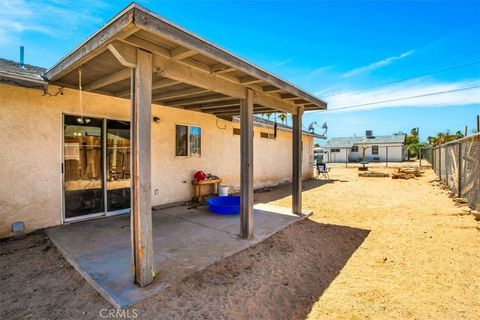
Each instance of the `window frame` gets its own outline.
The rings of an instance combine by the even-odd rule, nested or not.
[[[175,135],[174,150],[174,154],[176,158],[198,157],[201,157],[202,153],[202,127],[198,125],[194,125],[179,123],[175,123]],[[186,141],[187,139],[186,148],[186,155],[177,155],[177,127],[186,127],[187,129],[187,134]],[[199,154],[192,154],[191,151],[191,128],[198,128],[200,131],[200,143]]]
[[[359,150],[358,146],[354,145],[353,147],[352,145],[351,152],[358,152]]]
[[[260,138],[274,140],[276,140],[276,138],[274,134],[273,133],[265,132],[261,131],[260,134]]]
[[[379,145],[372,145],[372,150],[371,154],[374,155],[379,155]],[[374,151],[375,150],[377,151]]]

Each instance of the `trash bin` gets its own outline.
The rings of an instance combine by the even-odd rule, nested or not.
[[[228,196],[228,191],[229,187],[224,185],[220,185],[222,186],[219,186],[219,191],[218,195],[221,196]]]

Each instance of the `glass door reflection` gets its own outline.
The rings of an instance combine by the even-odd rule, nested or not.
[[[65,219],[79,218],[91,215],[102,215],[105,211],[104,201],[103,174],[103,149],[102,145],[103,139],[103,120],[89,117],[82,117],[65,115],[64,120],[64,201]]]
[[[126,121],[107,120],[106,133],[107,131],[106,156],[106,172],[107,176],[106,183],[106,199],[108,212],[122,212],[127,211],[130,207],[130,123]]]

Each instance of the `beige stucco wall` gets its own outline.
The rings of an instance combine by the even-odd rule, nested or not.
[[[53,96],[44,96],[42,91],[3,84],[0,84],[0,138],[1,144],[0,165],[0,238],[9,236],[12,222],[23,221],[27,231],[54,225],[61,224],[62,182],[61,164],[62,160],[62,114],[80,114],[78,91],[65,89],[63,95]],[[233,127],[239,127],[238,123],[228,122],[207,114],[154,105],[152,109],[152,116],[158,116],[160,121],[152,124],[152,202],[157,205],[192,199],[191,179],[194,172],[200,170],[220,176],[225,184],[236,190],[239,186],[239,136],[232,134]],[[254,165],[255,187],[259,187],[281,183],[289,180],[291,176],[291,132],[278,130],[277,140],[260,138],[260,131],[272,132],[272,129],[255,127],[254,140]],[[124,120],[129,120],[129,101],[95,94],[83,93],[83,114],[92,116]],[[202,157],[175,157],[175,124],[186,124],[202,127]],[[303,164],[304,179],[312,176],[311,159],[313,152],[313,137],[304,135]],[[49,92],[53,93],[57,92],[57,87],[50,87]],[[156,196],[155,189],[159,191]]]

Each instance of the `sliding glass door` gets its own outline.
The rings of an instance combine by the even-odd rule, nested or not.
[[[89,216],[102,214],[105,210],[104,201],[103,149],[103,119],[85,118],[70,116],[65,116],[64,121],[64,201],[65,219],[69,219],[84,216]]]
[[[130,126],[129,122],[112,120],[107,120],[107,138],[106,155],[107,161],[106,166],[107,178],[106,182],[107,188],[107,211],[114,212],[130,208]]]
[[[119,213],[128,212],[130,205],[130,122],[95,118],[64,115],[64,143],[63,148],[64,158],[63,162],[64,216],[65,220],[69,221]]]

